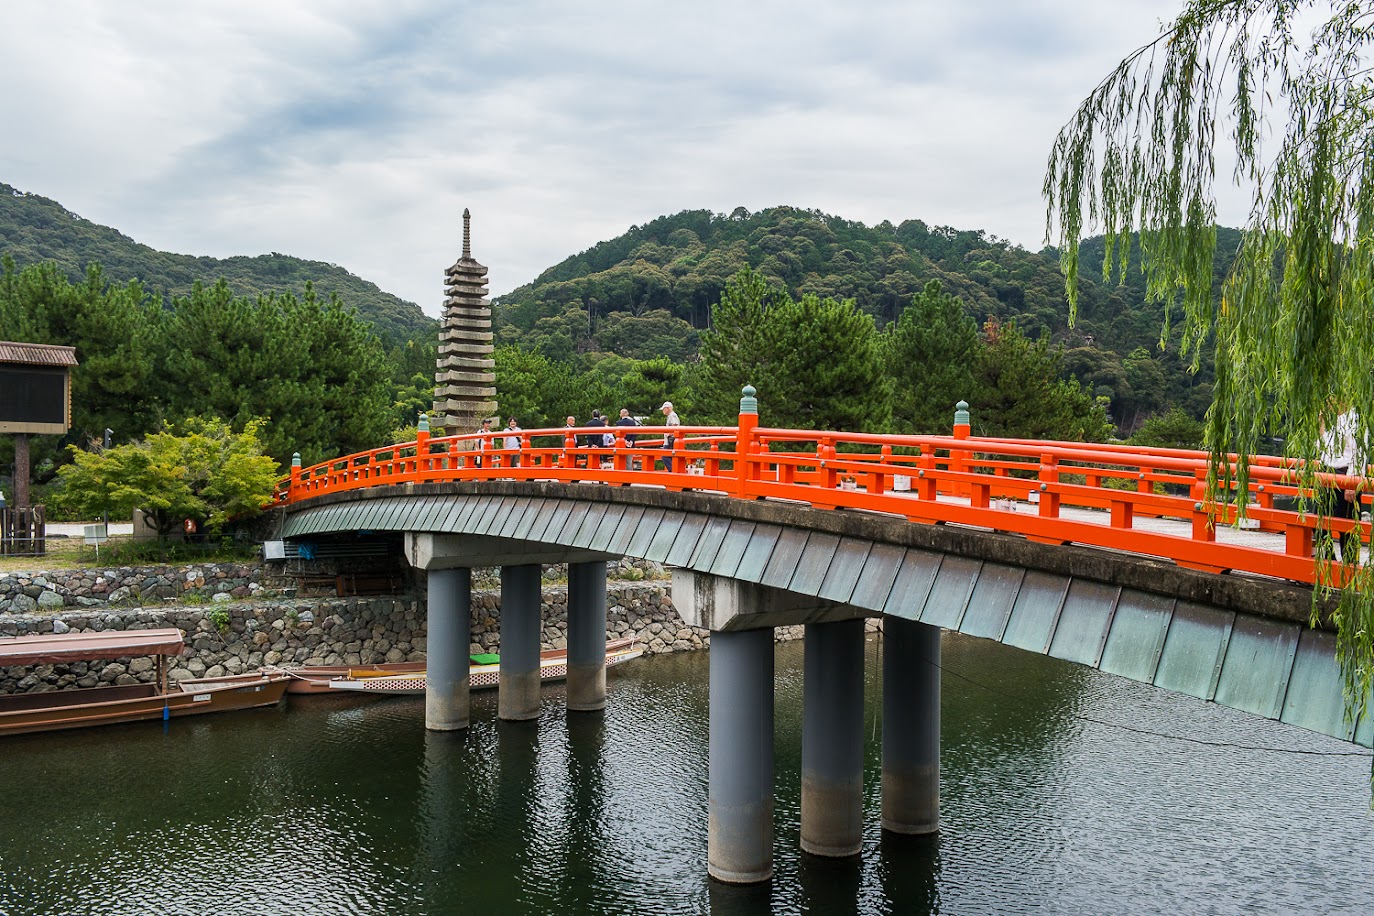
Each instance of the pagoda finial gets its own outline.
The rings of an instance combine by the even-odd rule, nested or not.
[[[466,207],[463,213],[463,245],[462,258],[466,260],[471,259],[470,226],[470,212]]]

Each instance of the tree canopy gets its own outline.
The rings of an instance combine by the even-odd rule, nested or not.
[[[220,259],[163,252],[138,243],[114,229],[90,222],[50,199],[21,191],[0,181],[0,252],[12,258],[20,267],[50,262],[71,281],[80,281],[91,263],[99,263],[118,284],[137,279],[143,288],[165,300],[190,294],[193,284],[223,277],[235,295],[252,297],[300,289],[310,281],[324,298],[336,294],[382,337],[392,342],[436,333],[437,322],[424,314],[416,304],[400,299],[339,266],[276,253]],[[435,286],[437,298],[443,273],[436,269]]]
[[[225,280],[208,287],[196,283],[187,297],[175,297],[165,306],[138,283],[112,284],[99,265],[92,265],[82,283],[72,284],[53,263],[19,268],[6,255],[0,275],[0,339],[74,346],[79,364],[73,369],[72,435],[36,438],[36,464],[56,464],[63,444],[101,441],[104,428],[114,429],[117,440],[130,441],[191,416],[214,415],[241,427],[257,417],[269,421],[259,432],[268,454],[284,465],[297,450],[308,463],[380,444],[414,400],[414,378],[397,381],[382,344],[335,295],[321,301],[309,283],[300,297],[291,294],[236,297]],[[425,400],[432,400],[433,359],[430,355]],[[392,352],[409,355],[409,349],[397,346]],[[433,350],[419,347],[421,360]]]
[[[263,455],[258,436],[262,421],[250,420],[240,433],[219,419],[188,418],[178,430],[166,429],[137,442],[97,451],[85,451],[72,447],[73,463],[58,470],[65,484],[64,500],[87,518],[107,511],[127,516],[140,509],[163,538],[177,531],[184,519],[193,519],[210,531],[217,531],[230,521],[257,515],[269,500],[278,475],[278,464]]]
[[[716,304],[731,294],[731,280],[746,268],[797,302],[809,294],[836,301],[850,300],[881,329],[897,322],[930,282],[937,281],[979,328],[990,316],[1002,324],[1014,323],[1030,338],[1048,337],[1052,345],[1081,350],[1093,364],[1093,379],[1079,378],[1111,402],[1111,414],[1123,433],[1152,413],[1177,404],[1200,418],[1211,397],[1210,361],[1193,374],[1180,356],[1178,331],[1171,332],[1168,347],[1159,349],[1162,305],[1146,303],[1143,285],[1112,286],[1087,280],[1081,285],[1077,326],[1070,328],[1057,251],[1030,252],[981,231],[929,225],[918,219],[872,226],[817,211],[781,206],[752,213],[740,207],[728,215],[695,210],[659,217],[569,258],[494,302],[493,316],[498,342],[533,350],[563,362],[606,351],[641,360],[657,355],[683,361],[705,351],[705,336],[714,328]],[[1144,349],[1157,384],[1144,393],[1129,383],[1128,356]],[[1085,265],[1104,255],[1100,243],[1083,251]],[[1218,253],[1218,270],[1224,269],[1228,255]],[[738,399],[738,385],[724,401]],[[1066,360],[1066,371],[1080,368]]]
[[[1371,441],[1374,395],[1374,82],[1368,59],[1374,38],[1374,3],[1330,0],[1187,0],[1180,15],[1155,39],[1129,55],[1092,91],[1053,143],[1045,180],[1050,233],[1056,232],[1071,303],[1079,296],[1079,238],[1099,225],[1105,233],[1104,278],[1128,265],[1136,232],[1148,299],[1182,311],[1182,346],[1199,363],[1208,341],[1214,342],[1216,381],[1206,432],[1214,487],[1232,475],[1244,484],[1250,456],[1272,435],[1282,436],[1288,456],[1305,460],[1305,483],[1313,484],[1324,431],[1351,407],[1358,415],[1357,441]],[[1349,568],[1338,612],[1338,648],[1352,712],[1359,711],[1374,681],[1374,583],[1368,567]],[[1234,156],[1231,180],[1250,201],[1250,214],[1232,264],[1217,290],[1215,270],[1218,162]],[[1317,487],[1316,512],[1330,512],[1330,490]],[[1236,465],[1225,461],[1229,451],[1241,455]]]

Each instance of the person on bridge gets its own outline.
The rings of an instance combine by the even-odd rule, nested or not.
[[[1330,427],[1323,430],[1322,443],[1320,458],[1325,470],[1332,474],[1364,476],[1367,459],[1357,440],[1358,416],[1354,409],[1347,407]],[[1358,522],[1361,516],[1358,490],[1337,485],[1332,490],[1333,503],[1331,510],[1332,518],[1351,519]],[[1342,554],[1358,549],[1359,539],[1355,530],[1340,536]]]
[[[603,433],[592,433],[584,436],[582,446],[587,448],[600,447],[605,443],[602,437]],[[598,409],[593,409],[591,418],[586,425],[589,427],[605,427],[607,424],[602,412]]]
[[[665,401],[661,406],[660,411],[665,415],[667,427],[676,427],[681,426],[681,421],[671,401]],[[664,447],[670,450],[674,447],[675,441],[675,436],[671,434],[665,435]]]
[[[479,453],[474,459],[474,466],[479,468],[483,466],[482,452],[486,450],[491,437],[491,418],[484,418],[481,422],[481,426],[479,430],[479,437],[474,441],[473,448]]]
[[[577,424],[575,416],[571,416],[566,417],[565,429],[571,430],[577,428]],[[575,446],[580,447],[584,445],[582,436],[574,436],[573,441]],[[574,467],[585,465],[585,461],[581,461],[574,455],[573,460]]]
[[[630,413],[627,408],[622,408],[619,414],[619,418],[614,425],[619,426],[624,426],[635,427],[641,425]],[[624,438],[627,446],[632,447],[636,444],[636,435],[627,433]]]
[[[521,429],[518,425],[516,417],[508,417],[508,423],[504,430],[504,435],[503,447],[509,451],[519,451],[521,444]],[[512,454],[509,459],[509,467],[519,467],[519,454]]]

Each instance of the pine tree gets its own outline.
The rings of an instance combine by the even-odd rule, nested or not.
[[[893,383],[892,430],[902,433],[942,434],[949,432],[955,403],[973,397],[973,368],[975,355],[980,345],[976,322],[966,314],[962,302],[956,297],[945,292],[939,280],[931,280],[887,330],[884,341],[887,372]]]

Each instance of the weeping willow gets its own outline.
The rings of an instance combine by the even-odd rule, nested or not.
[[[1057,240],[1072,314],[1077,305],[1078,247],[1085,229],[1105,234],[1104,279],[1119,277],[1128,264],[1135,235],[1150,300],[1165,304],[1161,345],[1180,319],[1182,347],[1197,369],[1209,341],[1214,341],[1216,382],[1207,425],[1212,500],[1248,483],[1251,457],[1269,437],[1281,436],[1299,482],[1309,494],[1303,508],[1324,520],[1334,509],[1331,491],[1315,486],[1323,434],[1347,408],[1357,412],[1357,441],[1370,443],[1374,408],[1374,119],[1370,53],[1374,35],[1374,0],[1191,0],[1162,34],[1124,59],[1090,94],[1055,138],[1042,190],[1048,202],[1047,239]],[[1342,554],[1328,533],[1317,534],[1316,555],[1344,558],[1322,573],[1313,600],[1313,625],[1327,612],[1334,620],[1348,716],[1360,715],[1374,679],[1374,596],[1369,559]],[[1218,153],[1232,166],[1229,178],[1251,201],[1250,215],[1229,275],[1214,289]]]

